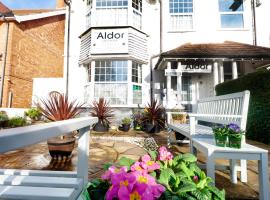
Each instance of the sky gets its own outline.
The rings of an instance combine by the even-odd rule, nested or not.
[[[56,0],[0,0],[3,4],[5,4],[8,8],[13,9],[30,9],[47,8],[55,8],[55,4]]]

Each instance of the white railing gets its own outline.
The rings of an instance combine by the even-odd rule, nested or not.
[[[44,141],[50,138],[68,134],[73,131],[79,130],[78,147],[77,177],[81,177],[85,185],[88,181],[88,167],[89,145],[90,126],[97,122],[97,118],[91,117],[82,117],[84,118],[79,118],[49,123],[29,126],[17,128],[1,130],[0,133],[0,153],[4,153],[13,150]]]

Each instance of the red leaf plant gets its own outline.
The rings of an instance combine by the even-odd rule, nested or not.
[[[98,101],[94,100],[92,104],[92,109],[91,107],[90,115],[94,117],[98,117],[98,123],[100,123],[104,126],[106,127],[107,126],[111,123],[110,120],[114,115],[113,113],[113,109],[110,107],[109,102],[110,101],[106,101],[102,96]]]

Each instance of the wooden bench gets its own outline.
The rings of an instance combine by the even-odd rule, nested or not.
[[[234,123],[238,125],[244,131],[246,130],[246,126],[248,110],[250,93],[249,91],[245,91],[226,95],[211,97],[199,100],[198,99],[197,106],[197,113],[188,113],[189,119],[189,124],[175,124],[168,122],[169,133],[168,134],[168,144],[169,148],[173,140],[171,139],[173,131],[174,131],[183,135],[190,139],[190,152],[193,152],[192,138],[213,138],[212,128],[204,125],[198,124],[198,121],[209,123],[220,124],[225,124]],[[247,182],[246,160],[241,160],[241,182]],[[242,141],[245,145],[245,136]]]
[[[31,126],[26,127],[2,130],[0,134],[0,153],[4,153],[10,151],[30,145],[35,144],[60,135],[64,135],[76,130],[79,130],[78,144],[78,158],[77,171],[75,172],[32,170],[4,169],[0,169],[0,199],[7,199],[52,200],[74,200],[78,199],[84,187],[88,182],[88,167],[89,145],[90,126],[97,122],[97,118],[89,117],[80,118]]]

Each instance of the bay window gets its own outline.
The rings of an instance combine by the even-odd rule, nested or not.
[[[244,11],[243,4],[243,0],[219,0],[219,4],[220,20],[221,28],[244,28],[244,14],[243,16]]]
[[[141,104],[142,102],[142,65],[137,63],[133,61],[123,60],[95,60],[95,66],[93,70],[91,70],[95,73],[91,76],[95,79],[92,81],[94,97],[93,98],[97,100],[101,97],[103,97],[109,101],[111,105],[122,106],[120,105]],[[89,71],[91,71],[90,65],[86,67],[88,67],[88,77],[92,75]],[[91,80],[90,78],[87,80]]]
[[[169,0],[169,4],[170,22],[170,28],[172,31],[191,30],[193,29],[193,0]]]

